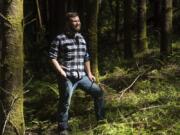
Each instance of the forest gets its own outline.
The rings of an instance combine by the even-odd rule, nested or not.
[[[57,81],[56,74],[49,60],[49,52],[52,42],[58,34],[62,33],[65,27],[66,20],[65,15],[68,12],[78,12],[81,22],[81,33],[85,38],[90,55],[91,69],[98,85],[104,92],[106,119],[99,123],[97,123],[94,113],[94,106],[92,97],[78,88],[73,94],[69,112],[69,134],[72,135],[172,135],[180,135],[180,0],[0,0],[0,135],[54,135],[58,134],[57,125],[57,112],[59,96],[59,91]]]

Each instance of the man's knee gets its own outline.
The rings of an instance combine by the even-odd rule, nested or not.
[[[104,93],[102,89],[96,84],[94,88],[95,88],[96,93],[95,96],[99,98],[103,98],[104,97]]]

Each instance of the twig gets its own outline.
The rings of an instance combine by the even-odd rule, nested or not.
[[[16,126],[10,121],[8,122],[11,124],[15,131],[17,135],[21,135],[20,134]]]
[[[145,111],[151,109],[158,108],[162,108],[170,106],[168,105],[158,105],[154,106],[151,106],[143,108],[138,109],[138,108],[132,112],[128,113],[130,114],[125,115],[125,117],[128,117],[135,113],[139,112],[140,111]]]
[[[24,20],[25,20],[32,15],[32,12],[28,13],[24,18]]]
[[[12,95],[11,93],[7,93],[10,94],[12,97],[14,97],[11,103],[9,112],[7,113],[7,115],[6,115],[5,109],[2,102],[1,102],[2,105],[2,108],[5,116],[5,121],[3,125],[3,129],[2,129],[2,132],[1,135],[3,135],[8,121],[9,119],[10,113],[11,113],[11,111],[16,101],[18,100],[19,96],[14,96],[14,95]],[[15,128],[17,134],[18,133],[18,135],[19,135],[17,128],[11,122],[12,126]],[[25,94],[30,91],[28,90],[23,93]],[[2,90],[4,91],[1,87]],[[6,92],[6,91],[5,91]],[[0,101],[1,101],[1,100]]]
[[[11,93],[5,90],[4,88],[0,87],[0,90],[9,95],[13,96],[14,97]]]
[[[118,93],[121,93],[120,98],[124,95],[124,93],[132,87],[140,77],[144,75],[145,73],[151,69],[151,67],[149,68],[142,73],[137,76],[134,80],[128,87]]]
[[[24,28],[25,27],[30,24],[34,22],[35,20],[36,22],[36,18],[33,19],[28,22],[24,24]]]
[[[2,135],[4,134],[5,129],[7,122],[9,119],[10,114],[12,109],[14,105],[14,104],[19,97],[15,96],[11,103],[9,112],[7,113],[5,121],[3,127],[2,131]]]
[[[4,106],[1,100],[0,101],[4,115],[6,116],[6,114]]]
[[[3,125],[3,129],[2,130],[1,135],[3,135],[8,121],[9,119],[10,114],[13,107],[16,101],[17,99],[18,101],[19,96],[15,96],[11,93],[5,90],[4,88],[0,87],[0,90],[9,95],[13,97],[13,99],[11,103],[9,112],[7,114],[6,112],[3,104],[1,100],[0,99],[1,106],[2,104],[2,109],[4,113],[5,117],[5,121]],[[32,81],[33,75],[24,86],[23,89]],[[18,134],[19,135],[17,128],[11,123],[14,127],[15,129]],[[24,94],[25,94],[29,92],[29,90],[28,90],[23,93]]]
[[[38,15],[39,24],[41,29],[43,28],[42,21],[42,20],[41,17],[42,19],[41,14],[39,5],[39,1],[37,0],[36,0],[36,3]]]
[[[8,19],[1,13],[0,12],[0,17],[4,20],[8,22]]]
[[[124,93],[132,87],[135,83],[143,74],[139,74],[129,86],[123,90],[118,93],[121,93],[120,98],[124,95]]]
[[[140,110],[144,111],[150,109],[163,107],[166,107],[168,105],[155,105],[157,106],[152,106],[139,109]]]
[[[2,18],[2,20],[3,20],[9,24],[11,25],[10,21],[1,13],[0,14],[0,18]]]
[[[25,89],[32,80],[33,78],[33,76],[31,76],[31,77],[24,85],[23,89]]]

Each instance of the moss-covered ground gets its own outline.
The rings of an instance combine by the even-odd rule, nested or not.
[[[120,63],[124,66],[117,66],[110,74],[110,72],[100,77],[101,82],[100,85],[105,92],[105,99],[106,103],[105,107],[106,111],[106,120],[100,123],[96,122],[94,114],[92,98],[78,89],[74,94],[70,111],[70,117],[69,121],[70,129],[70,134],[75,135],[148,135],[176,135],[180,134],[180,53],[179,48],[175,48],[172,55],[163,59],[163,60],[159,58],[159,52],[152,50],[142,55],[138,55],[129,63]],[[57,130],[56,117],[55,117],[58,98],[57,86],[55,82],[41,81],[33,81],[27,88],[31,91],[26,95],[25,102],[26,121],[27,129],[27,133],[43,135],[53,135],[57,134]],[[133,86],[129,87],[133,82]]]

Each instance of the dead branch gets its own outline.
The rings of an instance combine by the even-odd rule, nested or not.
[[[28,22],[24,24],[24,28],[25,27],[30,24],[36,21],[36,18],[33,19]]]
[[[143,111],[155,108],[160,108],[168,106],[166,105],[155,105],[157,106],[152,106],[139,109],[141,111]]]
[[[31,76],[31,77],[24,85],[23,89],[25,89],[29,84],[31,82],[33,78],[33,76]]]
[[[5,22],[9,24],[11,26],[12,25],[10,21],[1,13],[0,14],[0,19],[1,19]]]
[[[2,110],[5,116],[6,116],[6,114],[4,106],[1,100],[0,101],[0,105],[1,103]]]
[[[124,95],[124,93],[132,87],[135,83],[142,75],[143,74],[139,74],[129,86],[123,90],[118,93],[121,93],[120,98]]]
[[[20,134],[16,126],[10,121],[8,122],[11,124],[15,131],[17,135],[21,135]]]
[[[9,95],[14,96],[9,92],[4,89],[4,88],[0,87],[0,90]]]
[[[134,80],[128,87],[118,93],[121,93],[120,98],[122,98],[122,97],[126,91],[130,89],[136,82],[136,81],[148,71],[152,68],[151,67],[149,68],[142,73],[137,76]]]
[[[3,123],[2,135],[3,135],[8,121],[9,119],[10,114],[13,107],[16,101],[16,99],[17,101],[19,97],[15,96],[14,97],[14,98],[11,103],[9,112],[7,114],[5,118],[6,118],[4,124]]]
[[[40,27],[40,29],[43,29],[42,20],[40,9],[39,5],[39,1],[37,0],[36,1],[37,10],[38,14],[38,18]]]
[[[11,103],[9,112],[7,113],[6,113],[3,103],[2,103],[0,99],[0,101],[2,108],[3,111],[5,116],[5,122],[4,122],[2,130],[1,135],[3,135],[8,121],[9,119],[10,114],[14,105],[17,100],[18,100],[19,96],[15,96],[11,93],[0,87],[1,91],[2,91],[9,95],[13,97],[13,99]],[[25,85],[23,89],[29,84],[33,77],[30,78],[30,79]],[[14,123],[11,123],[15,130],[18,135],[19,135],[17,128],[12,124]],[[25,94],[29,92],[29,90],[28,90],[23,93],[24,94]]]

